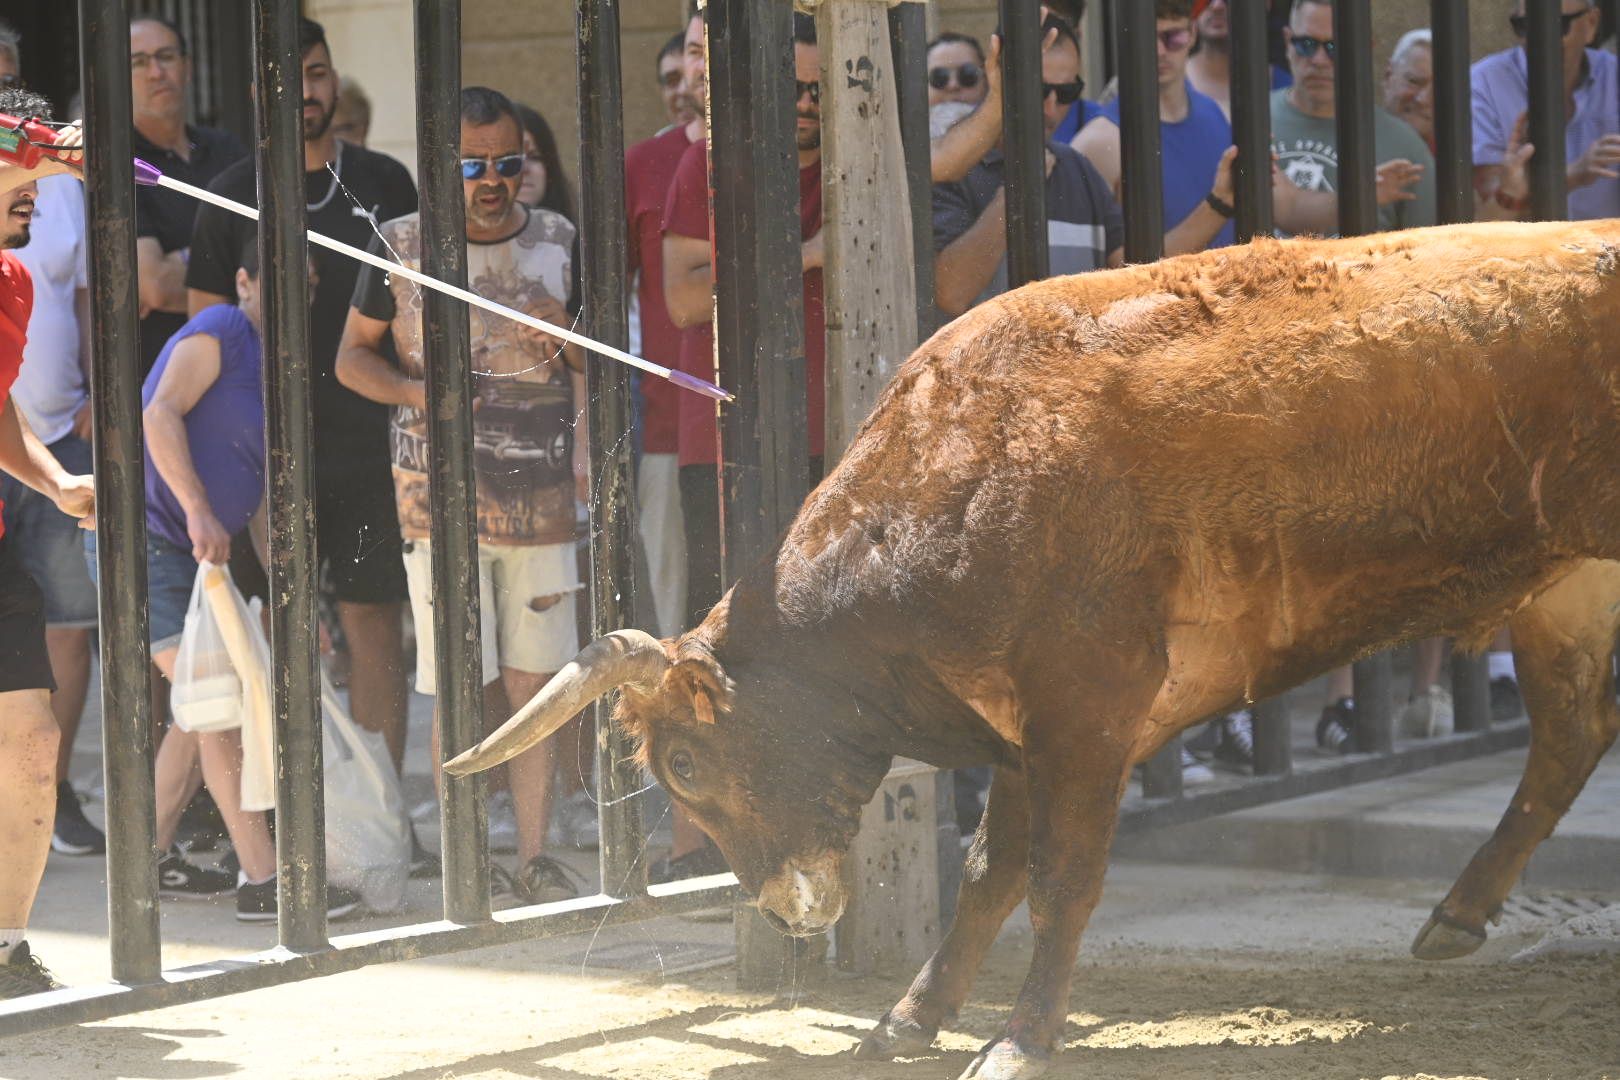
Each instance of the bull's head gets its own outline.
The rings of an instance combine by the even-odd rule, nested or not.
[[[896,752],[946,766],[1010,759],[1005,746],[972,710],[948,693],[919,662],[840,653],[837,663],[815,662],[820,650],[798,635],[772,635],[768,644],[724,631],[729,595],[699,629],[675,641],[661,641],[639,631],[620,630],[589,645],[501,728],[444,767],[459,776],[494,766],[539,743],[590,702],[617,687],[623,691],[614,717],[640,744],[642,762],[715,841],[769,922],[785,933],[808,936],[829,929],[842,913],[847,896],[840,866],[868,803]],[[726,637],[750,647],[726,648]]]

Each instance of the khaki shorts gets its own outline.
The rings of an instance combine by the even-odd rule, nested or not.
[[[575,600],[580,589],[575,544],[523,546],[479,545],[481,658],[484,684],[495,682],[503,666],[531,674],[552,674],[574,657],[579,648]],[[416,690],[427,695],[436,694],[436,658],[433,629],[430,544],[426,540],[406,540],[404,562],[417,644]]]

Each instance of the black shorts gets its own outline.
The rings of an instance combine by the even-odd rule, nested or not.
[[[337,601],[357,603],[400,603],[408,598],[391,466],[384,460],[371,465],[351,464],[316,476],[316,522],[318,551]]]
[[[13,550],[11,537],[0,537],[0,692],[40,689],[52,691],[56,689],[46,648],[46,625],[43,593],[32,577],[24,570]]]

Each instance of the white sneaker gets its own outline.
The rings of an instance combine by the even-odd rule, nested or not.
[[[515,851],[517,846],[517,830],[514,808],[510,791],[503,790],[491,795],[487,802],[490,850],[505,852]]]
[[[1215,774],[1209,766],[1199,761],[1184,745],[1180,751],[1183,785],[1196,785],[1212,782],[1215,778]]]
[[[599,844],[599,832],[598,815],[595,801],[589,792],[580,790],[556,801],[553,809],[547,844],[579,850],[595,850]]]
[[[1441,684],[1433,684],[1424,692],[1412,698],[1403,709],[1400,720],[1400,734],[1406,738],[1434,738],[1452,734],[1455,727],[1454,704],[1451,692]]]

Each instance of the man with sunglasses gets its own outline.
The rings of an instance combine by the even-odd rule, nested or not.
[[[1056,30],[1042,51],[1043,125],[1047,141],[1046,197],[1051,273],[1057,275],[1122,264],[1123,224],[1119,206],[1096,169],[1072,148],[1051,138],[1081,90],[1079,43],[1073,29],[1057,19],[1047,24]],[[936,253],[936,305],[951,317],[1007,289],[1004,154],[998,145],[961,180],[933,185],[933,218]]]
[[[1196,34],[1192,19],[1193,0],[1156,0],[1156,20],[1162,176],[1166,255],[1175,255],[1231,244],[1235,238],[1231,219],[1234,212],[1233,164],[1236,154],[1229,121],[1213,100],[1191,88],[1185,73]],[[1118,198],[1121,178],[1120,107],[1117,99],[1104,105],[1102,115],[1085,126],[1071,145],[1096,167]]]
[[[1272,148],[1286,184],[1281,186],[1275,208],[1278,229],[1285,234],[1312,233],[1338,235],[1338,160],[1335,96],[1336,43],[1334,39],[1333,0],[1295,0],[1284,32],[1294,84],[1271,95]],[[1375,106],[1373,136],[1377,165],[1378,228],[1384,230],[1432,225],[1437,220],[1433,157],[1413,128]]]
[[[968,35],[947,31],[938,35],[927,47],[928,97],[930,108],[949,102],[975,106],[984,99],[987,87],[985,79],[985,55],[978,40]]]
[[[365,729],[383,732],[396,766],[402,761],[408,693],[403,646],[403,606],[407,595],[400,535],[389,472],[387,410],[342,386],[335,377],[335,361],[359,263],[311,248],[319,272],[310,297],[310,343],[313,372],[315,503],[318,554],[337,602],[338,618],[350,656],[349,696],[354,717]],[[307,225],[310,229],[364,249],[374,238],[376,223],[414,212],[418,198],[408,170],[392,157],[340,140],[332,130],[340,83],[321,25],[305,17],[300,23]],[[235,279],[244,246],[254,235],[254,223],[206,204],[198,204],[187,277],[188,307],[194,316],[208,306],[236,301]],[[209,186],[216,193],[249,205],[257,205],[255,162],[249,157],[227,169]]]
[[[1569,219],[1620,217],[1620,67],[1613,53],[1592,47],[1601,16],[1597,5],[1589,0],[1562,0],[1561,13],[1563,79],[1567,122],[1564,140]],[[1526,166],[1534,148],[1527,143],[1525,115],[1528,104],[1528,60],[1523,42],[1526,29],[1524,0],[1517,0],[1509,22],[1521,44],[1482,59],[1471,68],[1474,176],[1477,217],[1482,220],[1519,218],[1528,207],[1529,185]]]

